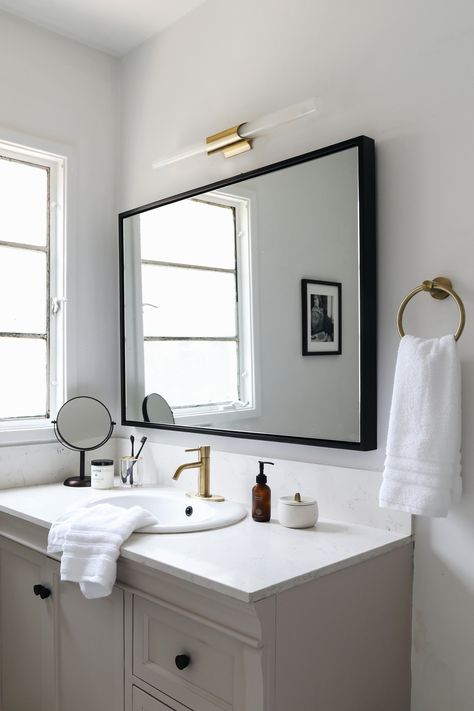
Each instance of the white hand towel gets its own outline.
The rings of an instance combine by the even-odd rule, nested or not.
[[[396,367],[388,433],[386,459],[379,499],[380,506],[405,511],[414,514],[437,517],[446,517],[451,501],[461,494],[461,372],[456,343],[453,336],[425,340],[411,336],[404,336],[400,343]]]
[[[62,552],[61,565],[61,580],[79,582],[81,591],[86,598],[104,597],[110,594],[116,578],[116,568],[121,546],[134,530],[156,523],[156,518],[149,512],[137,506],[127,509],[104,503],[73,510],[65,513],[54,522],[48,536],[48,553]]]

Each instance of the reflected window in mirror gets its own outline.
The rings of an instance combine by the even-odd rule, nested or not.
[[[208,193],[192,199],[166,205],[163,210],[145,212],[135,218],[132,226],[134,259],[128,263],[127,278],[135,283],[128,293],[135,295],[135,303],[127,304],[127,323],[135,322],[135,329],[142,330],[140,337],[142,347],[133,353],[136,389],[128,394],[129,405],[138,410],[145,396],[157,392],[171,408],[176,424],[194,423],[202,425],[211,417],[219,420],[234,412],[253,411],[255,407],[252,344],[250,254],[250,221],[251,197],[219,193]]]
[[[43,425],[63,401],[63,298],[63,227],[58,205],[64,205],[63,162],[61,158],[0,143],[0,360],[2,367],[0,374],[0,418],[2,431]]]

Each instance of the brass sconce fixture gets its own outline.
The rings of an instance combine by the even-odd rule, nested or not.
[[[232,157],[241,153],[251,150],[252,146],[252,139],[247,139],[242,137],[239,132],[240,124],[233,127],[212,135],[206,138],[206,147],[208,155],[221,151],[226,158]]]
[[[206,138],[205,142],[191,146],[178,153],[168,157],[158,159],[151,164],[153,169],[162,168],[173,163],[205,153],[209,155],[222,152],[225,157],[229,158],[252,149],[252,143],[253,139],[279,126],[308,116],[317,112],[316,102],[314,98],[269,114],[250,122],[241,123]]]

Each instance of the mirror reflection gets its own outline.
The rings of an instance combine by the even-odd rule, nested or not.
[[[175,424],[174,416],[171,408],[163,397],[156,393],[152,393],[144,398],[142,410],[144,421],[153,423],[170,424]]]
[[[361,138],[331,152],[319,152],[221,184],[183,198],[176,198],[121,215],[123,325],[122,360],[124,422],[218,430],[272,438],[303,438],[361,444],[361,357],[360,324],[361,313],[359,251],[361,233],[360,156]]]

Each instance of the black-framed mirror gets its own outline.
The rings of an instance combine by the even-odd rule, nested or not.
[[[376,322],[374,141],[368,137],[358,137],[119,214],[122,424],[367,451],[376,447]],[[145,404],[157,395],[170,415],[151,422]]]

